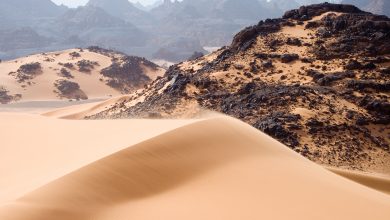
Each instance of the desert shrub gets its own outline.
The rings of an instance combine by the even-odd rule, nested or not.
[[[5,89],[6,88],[0,86],[0,103],[2,104],[6,104],[10,102],[11,100],[12,102],[12,97],[8,95],[8,93],[9,91]]]
[[[24,82],[30,80],[34,78],[41,73],[42,73],[42,68],[40,63],[38,62],[32,62],[34,63],[30,63],[22,65],[19,68],[16,72],[11,72],[10,75],[14,75],[18,82]]]
[[[73,58],[77,58],[81,57],[80,53],[74,51],[74,52],[69,53],[69,55]]]
[[[60,77],[66,77],[64,78],[71,79],[75,77],[71,74],[70,70],[69,72],[66,68],[61,68],[61,69],[58,75],[62,76]]]
[[[34,63],[30,63],[22,65],[21,65],[17,71],[18,72],[20,72],[26,74],[32,75],[40,71],[41,71],[42,68],[40,63],[38,62],[32,62]]]
[[[77,83],[66,80],[58,80],[55,82],[55,86],[60,93],[61,94],[65,95],[70,94],[80,89],[80,87]]]
[[[17,100],[21,99],[22,95],[18,94],[14,95],[9,95],[9,91],[5,88],[2,86],[0,86],[0,104],[7,104],[13,101],[17,101]]]
[[[74,99],[78,99],[76,100],[83,99],[88,99],[88,98],[85,93],[81,90],[79,84],[66,80],[60,79],[62,80],[57,80],[54,84],[57,90],[55,92],[59,94],[59,97],[63,98]]]
[[[74,67],[75,66],[71,63],[60,63],[62,62],[58,63],[58,65],[62,66],[69,69],[73,69]]]
[[[80,72],[83,72],[88,73],[92,71],[95,67],[99,65],[98,62],[87,60],[80,60],[82,61],[78,61],[77,64],[78,67]]]
[[[115,55],[118,55],[125,56],[125,54],[121,52],[116,51],[109,49],[105,49],[98,46],[91,46],[87,48],[90,52],[92,52],[104,55],[105,56],[111,57],[115,57]]]
[[[46,62],[53,62],[56,61],[52,58],[47,57],[43,60]]]

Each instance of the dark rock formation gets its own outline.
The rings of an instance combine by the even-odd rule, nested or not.
[[[240,32],[235,37],[231,46],[222,48],[213,54],[214,59],[210,60],[203,57],[170,67],[164,76],[151,84],[144,90],[145,100],[133,105],[118,104],[111,108],[99,113],[91,118],[149,117],[148,113],[158,112],[160,117],[180,117],[195,105],[202,109],[209,109],[236,117],[261,130],[310,159],[331,166],[345,166],[354,169],[370,169],[376,166],[381,166],[382,162],[378,155],[390,158],[389,146],[390,140],[389,134],[377,130],[387,131],[390,121],[389,111],[390,101],[389,87],[390,77],[388,64],[390,55],[389,18],[364,12],[353,6],[324,3],[305,7],[287,12],[283,18],[263,21]],[[341,12],[342,14],[329,13],[318,20],[311,20],[305,28],[310,28],[306,37],[295,39],[280,30],[286,28],[303,28],[303,21],[327,12]]]

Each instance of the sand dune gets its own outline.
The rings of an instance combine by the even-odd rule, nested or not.
[[[372,188],[385,193],[390,194],[390,177],[385,175],[369,173],[358,172],[356,171],[344,170],[336,168],[329,168],[329,170],[335,173],[354,181]]]
[[[44,101],[76,99],[106,99],[126,93],[132,92],[142,87],[144,82],[134,79],[125,85],[135,87],[125,93],[120,86],[115,86],[110,82],[110,78],[103,75],[101,71],[111,66],[114,62],[114,58],[117,60],[122,57],[127,57],[117,52],[101,49],[101,52],[88,49],[70,49],[66,50],[48,53],[36,54],[8,61],[0,62],[0,88],[4,88],[10,96],[20,95],[20,97],[4,103],[19,101]],[[133,64],[132,68],[139,67],[142,71],[142,75],[149,77],[151,81],[164,74],[165,70],[159,67],[153,68],[147,64],[141,58],[131,57],[136,60]],[[58,84],[60,80],[76,83],[80,88],[74,91],[68,88],[68,91],[60,91]],[[40,66],[33,69],[31,66],[25,67],[34,63]],[[127,76],[136,75],[132,72],[126,72]],[[30,71],[22,71],[22,67],[26,68]],[[118,71],[114,74],[121,75]],[[118,65],[123,63],[116,61]],[[28,77],[29,79],[21,77],[21,72],[23,77]],[[123,83],[127,80],[122,79]],[[68,72],[65,74],[61,71]]]
[[[119,102],[127,99],[129,95],[123,95],[100,102],[95,102],[82,105],[76,105],[63,108],[59,108],[54,110],[51,110],[43,114],[45,116],[57,118],[68,119],[83,119],[87,116],[89,116],[97,113],[102,111]]]
[[[87,94],[89,98],[95,98],[110,97],[110,95],[120,95],[120,92],[106,85],[100,79],[101,77],[99,73],[102,69],[111,65],[111,58],[103,55],[87,51],[83,52],[78,58],[72,58],[69,54],[73,52],[80,52],[76,49],[43,54],[33,55],[1,63],[0,77],[1,85],[11,92],[9,94],[22,94],[22,101],[51,100],[57,100],[59,99],[58,95],[53,92],[54,88],[54,82],[62,78],[57,74],[62,67],[62,66],[57,63],[71,63],[75,65],[75,63],[83,59],[97,62],[100,64],[90,73],[85,73],[75,70],[70,70],[74,77],[71,81],[77,82],[82,90]],[[32,84],[27,86],[23,86],[11,75],[8,74],[13,71],[16,72],[21,65],[31,63],[33,62],[39,62],[42,67],[42,73],[32,80]]]
[[[0,220],[81,219],[115,220],[127,219],[283,219],[387,219],[390,215],[390,196],[341,177],[307,160],[276,141],[242,122],[230,118],[221,117],[188,124],[180,127],[165,123],[171,131],[115,153],[84,166],[38,189],[32,191],[19,199],[0,207]],[[97,134],[88,140],[96,144],[101,137]],[[101,122],[93,122],[96,130],[99,126],[106,126],[110,130],[116,127],[96,124]],[[129,121],[125,124],[133,124]]]
[[[34,115],[10,113],[0,113],[0,120],[2,128],[0,134],[0,177],[0,205],[8,201],[12,201],[25,194],[51,181],[88,164],[127,147],[186,124],[193,122],[193,120],[139,120],[95,121],[77,121],[61,120]]]

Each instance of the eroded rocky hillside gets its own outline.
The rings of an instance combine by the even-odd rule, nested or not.
[[[364,12],[351,5],[317,4],[286,12],[283,18],[261,21],[256,25],[245,29],[236,35],[231,46],[223,48],[216,52],[198,59],[181,63],[170,68],[165,75],[152,83],[143,92],[117,104],[109,109],[90,118],[156,117],[182,117],[199,113],[203,108],[221,112],[239,118],[270,135],[311,160],[327,165],[372,171],[390,172],[390,19],[384,16],[379,16]]]

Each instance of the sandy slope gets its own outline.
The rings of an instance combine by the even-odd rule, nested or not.
[[[44,113],[42,114],[45,116],[57,118],[68,119],[83,119],[87,116],[89,116],[97,113],[102,111],[119,102],[128,99],[128,95],[123,95],[100,102],[86,103],[88,104],[70,106],[68,107],[55,109]]]
[[[95,161],[38,189],[32,191],[23,197],[0,208],[0,220],[81,219],[116,220],[127,219],[294,219],[387,219],[390,215],[390,196],[355,183],[330,172],[295,153],[281,144],[248,125],[230,118],[215,118],[186,125],[154,138],[148,140],[101,159],[94,155]],[[95,153],[92,144],[99,150],[102,145],[110,146],[115,145],[114,140],[119,141],[113,136],[106,144],[98,143],[104,140],[100,135],[117,133],[117,125],[110,121],[92,122],[59,121],[52,119],[34,119],[48,123],[47,128],[51,127],[50,123],[59,123],[63,129],[73,130],[70,125],[79,127],[88,124],[95,129],[104,127],[105,133],[90,132],[80,134],[79,130],[67,134],[69,138],[65,138],[54,131],[43,131],[46,136],[58,141],[41,149],[24,152],[27,148],[16,150],[14,155],[8,155],[8,158],[20,158],[20,162],[30,158],[37,153],[41,159],[52,158],[56,161],[50,167],[35,165],[37,170],[50,169],[53,175],[66,172],[53,171],[65,165],[79,162],[69,154],[67,160],[57,161],[59,150],[50,153],[49,148],[59,146],[58,140],[69,141],[69,139],[80,141],[85,140],[84,145],[77,144],[77,149],[92,142],[89,149],[82,147],[87,152]],[[8,175],[14,173],[15,169],[26,170],[26,167],[20,167],[17,162],[1,160],[1,167],[8,166],[2,173],[9,171]],[[173,126],[171,120],[163,124],[171,127],[164,130],[170,130],[179,125]],[[145,133],[155,126],[145,126],[139,134]],[[147,122],[151,125],[158,122],[138,121],[136,128]],[[25,179],[19,177],[8,183],[16,183]],[[68,142],[69,149],[75,149],[74,145]],[[35,120],[26,116],[22,121]],[[24,138],[27,145],[27,140],[38,135]],[[129,142],[136,136],[127,137]],[[123,124],[134,124],[131,120]],[[13,115],[6,115],[2,120]],[[41,164],[35,161],[30,164]],[[2,189],[8,184],[3,184]]]
[[[96,121],[72,121],[49,118],[35,115],[8,113],[0,113],[1,130],[0,135],[1,142],[0,147],[0,205],[7,201],[11,201],[36,188],[94,161],[132,145],[175,128],[188,124],[193,121],[175,120],[170,121],[162,120],[140,120]]]
[[[57,80],[66,80],[77,83],[80,87],[80,90],[86,94],[89,99],[104,98],[109,98],[115,96],[121,95],[121,91],[107,85],[105,77],[101,73],[102,70],[108,67],[113,63],[112,58],[124,56],[113,51],[110,55],[91,51],[87,49],[82,50],[78,49],[71,49],[67,50],[48,53],[36,54],[8,61],[0,62],[0,86],[9,91],[9,95],[21,94],[21,101],[54,100],[65,99],[67,98],[60,98],[58,94],[52,91],[58,90],[54,85]],[[33,63],[39,62],[41,66],[41,73],[38,73],[33,79],[23,82],[19,82],[17,77],[11,72],[17,72],[22,65]],[[144,64],[139,64],[144,73],[152,80],[164,74],[165,70],[162,68],[153,69]],[[84,60],[98,63],[91,70],[91,72],[81,72],[77,63]],[[64,68],[69,71],[73,78],[67,78],[60,75],[60,70]],[[63,64],[72,64],[73,68],[67,67],[65,68]],[[79,57],[70,56],[73,53],[78,53]]]
[[[354,181],[372,188],[390,195],[390,177],[382,174],[372,173],[367,173],[347,170],[343,170],[338,168],[329,168],[329,170],[335,173]]]
[[[120,93],[99,80],[101,77],[99,73],[101,69],[108,67],[112,63],[110,57],[87,51],[81,52],[76,49],[50,53],[33,55],[9,61],[3,62],[0,65],[0,84],[10,91],[10,94],[22,94],[22,101],[41,100],[56,100],[60,98],[52,91],[55,90],[53,83],[60,78],[57,74],[62,67],[57,63],[72,63],[74,64],[83,59],[97,62],[100,64],[90,73],[83,73],[76,70],[72,70],[71,73],[75,78],[70,80],[76,82],[80,85],[81,90],[85,92],[89,98],[99,98],[119,95]],[[34,84],[24,87],[12,76],[8,72],[17,71],[21,65],[30,63],[32,62],[37,62],[41,63],[43,73],[39,75],[31,81]],[[72,58],[69,54],[73,52],[78,52],[82,56],[78,58]]]

